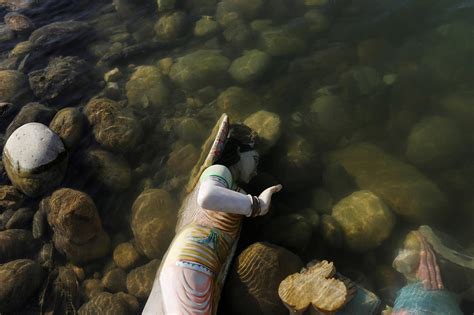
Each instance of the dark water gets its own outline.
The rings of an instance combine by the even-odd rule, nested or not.
[[[136,198],[145,188],[163,188],[179,200],[183,197],[182,190],[200,152],[200,146],[222,112],[227,112],[232,120],[244,120],[254,112],[265,110],[279,115],[279,131],[272,131],[273,143],[262,159],[259,174],[245,189],[256,195],[271,184],[282,183],[285,189],[275,197],[272,211],[268,216],[245,222],[238,250],[256,241],[270,241],[293,251],[306,262],[316,259],[332,259],[340,272],[379,295],[384,304],[392,305],[395,293],[406,281],[390,266],[407,232],[427,223],[451,235],[467,251],[473,249],[474,189],[473,138],[474,98],[472,87],[474,76],[474,1],[421,0],[383,1],[307,1],[299,0],[233,1],[243,6],[229,8],[215,0],[176,1],[175,9],[159,12],[155,1],[34,1],[22,7],[16,1],[0,1],[0,15],[14,11],[26,15],[37,29],[52,23],[72,20],[88,23],[72,31],[59,30],[24,53],[15,55],[10,52],[21,42],[32,41],[31,30],[0,36],[0,69],[18,70],[31,78],[31,74],[48,66],[54,57],[75,56],[84,62],[74,69],[68,64],[64,71],[75,75],[52,83],[46,93],[33,91],[28,98],[15,100],[13,110],[1,114],[2,137],[6,140],[7,126],[26,103],[36,101],[56,110],[67,107],[83,108],[91,99],[98,96],[115,100],[132,112],[142,131],[133,147],[112,152],[112,159],[121,159],[131,173],[123,186],[103,184],[116,181],[110,173],[100,173],[94,159],[87,158],[88,149],[102,147],[87,123],[78,143],[71,151],[68,170],[61,186],[84,191],[92,197],[99,211],[103,225],[114,245],[134,238],[130,226],[130,211]],[[382,226],[366,236],[369,240],[386,234],[377,245],[361,250],[352,250],[341,234],[323,236],[327,217],[339,201],[357,191],[371,189],[388,204],[393,222],[369,221]],[[228,59],[226,68],[182,84],[170,68],[177,58],[204,49]],[[421,209],[440,197],[425,191],[397,199],[397,187],[378,190],[384,183],[384,176],[395,178],[402,190],[421,177],[435,187],[444,200],[441,212],[407,215],[406,208]],[[268,61],[248,66],[258,74],[243,82],[227,72],[231,62],[253,48],[264,52]],[[380,170],[381,160],[387,158],[387,168],[396,169],[390,174],[372,170],[370,158],[346,157],[335,161],[332,154],[361,143],[371,143],[388,155],[374,157],[373,167]],[[159,80],[147,72],[131,87],[128,83],[138,66],[154,66],[161,75]],[[111,259],[110,255],[98,262],[85,266],[86,278],[102,270]],[[216,21],[207,35],[195,35],[197,22]],[[175,13],[182,14],[160,27],[159,18]],[[207,69],[218,66],[217,61],[193,60]],[[106,82],[103,75],[116,67],[121,74]],[[42,196],[25,201],[30,208],[37,209]],[[467,315],[474,309],[470,301],[464,300],[462,306]],[[281,36],[266,43],[265,36],[274,31]],[[413,166],[407,174],[402,166],[397,174],[400,164]],[[230,312],[223,300],[221,314]],[[159,86],[164,85],[158,92],[144,93]],[[4,175],[0,181],[7,185],[9,181]],[[58,263],[66,261],[59,254]]]

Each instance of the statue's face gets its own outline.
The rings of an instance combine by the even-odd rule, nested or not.
[[[248,183],[257,173],[257,168],[259,161],[259,155],[257,151],[253,150],[245,152],[239,153],[240,157],[239,165],[240,171],[240,176],[239,181],[244,183]]]

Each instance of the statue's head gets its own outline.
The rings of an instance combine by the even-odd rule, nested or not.
[[[243,124],[231,124],[226,144],[220,157],[216,162],[216,164],[221,164],[231,169],[237,176],[236,181],[242,183],[248,183],[257,173],[257,168],[259,160],[259,154],[257,150],[258,140],[257,133],[247,126]]]

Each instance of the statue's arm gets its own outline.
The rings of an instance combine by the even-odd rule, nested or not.
[[[219,211],[244,215],[249,216],[251,212],[251,200],[249,196],[230,189],[226,188],[224,184],[212,177],[209,177],[202,181],[198,192],[197,201],[199,206],[207,210]]]

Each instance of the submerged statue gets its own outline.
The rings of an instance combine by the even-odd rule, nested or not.
[[[152,290],[142,314],[216,314],[221,289],[238,240],[243,218],[265,215],[269,209],[272,195],[282,189],[281,185],[269,187],[258,196],[247,195],[238,185],[249,182],[256,173],[259,159],[257,134],[248,127],[242,124],[230,125],[227,115],[223,115],[214,129],[209,139],[204,145],[204,154],[193,173],[187,188],[188,194],[181,207],[175,236],[158,270]]]

